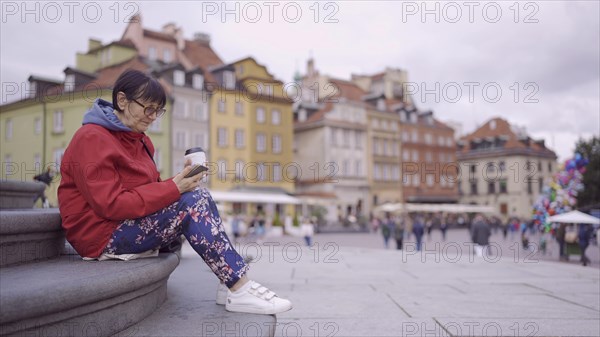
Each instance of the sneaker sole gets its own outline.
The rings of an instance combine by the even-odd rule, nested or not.
[[[289,306],[289,308],[285,308],[281,310],[270,309],[266,309],[254,308],[245,306],[227,305],[226,303],[226,310],[232,312],[248,313],[255,314],[262,314],[273,315],[281,313],[286,312],[292,309],[292,305]]]

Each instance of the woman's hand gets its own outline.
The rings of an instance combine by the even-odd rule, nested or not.
[[[203,172],[194,176],[187,178],[184,177],[192,170],[191,161],[186,161],[184,169],[181,172],[174,176],[173,180],[175,183],[180,193],[184,193],[196,189],[200,184],[201,180],[205,177],[207,173]]]

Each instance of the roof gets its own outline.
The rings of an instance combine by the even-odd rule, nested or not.
[[[147,71],[150,67],[144,62],[142,56],[138,56],[131,59],[115,65],[100,69],[97,73],[97,78],[92,82],[103,88],[112,88],[112,86],[116,80],[125,70],[129,69],[133,69],[143,71]]]
[[[129,39],[125,39],[121,40],[117,40],[105,45],[102,45],[96,48],[92,49],[87,52],[87,54],[93,53],[97,51],[114,45],[116,46],[120,46],[135,49],[137,50],[137,48],[133,42]]]
[[[465,136],[460,139],[464,144],[463,148],[458,150],[457,154],[468,154],[477,150],[471,149],[471,142],[489,138],[493,138],[502,137],[506,140],[502,147],[503,150],[526,150],[530,154],[536,154],[556,157],[556,154],[551,150],[533,140],[524,134],[520,138],[515,131],[515,129],[507,120],[500,118],[493,118],[481,126],[473,132]]]
[[[343,97],[349,100],[362,103],[362,99],[367,93],[354,83],[345,80],[330,78],[329,82],[336,86],[336,91],[333,97]]]
[[[209,67],[219,66],[224,64],[220,57],[213,51],[209,44],[193,40],[185,40],[185,46],[183,52],[186,57],[192,64],[201,68],[204,72],[207,81],[211,82],[215,82],[213,75],[208,71]]]
[[[176,43],[176,39],[172,36],[168,34],[160,32],[144,29],[142,34],[146,37],[150,38],[157,39],[169,42],[173,42]]]

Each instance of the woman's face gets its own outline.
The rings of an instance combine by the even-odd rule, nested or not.
[[[124,93],[120,92],[118,94],[118,103],[123,112],[117,114],[122,123],[132,129],[133,131],[141,133],[147,131],[149,127],[157,118],[157,114],[153,113],[150,115],[145,115],[144,109],[150,107],[156,110],[162,108],[157,103],[145,101],[140,99],[129,100]]]

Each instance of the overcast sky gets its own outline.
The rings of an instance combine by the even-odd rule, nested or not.
[[[306,59],[312,54],[319,72],[348,80],[351,75],[376,73],[388,66],[408,71],[416,104],[423,110],[432,109],[439,120],[461,122],[466,133],[493,117],[500,116],[519,126],[525,126],[532,137],[545,139],[547,145],[555,150],[561,160],[570,157],[577,139],[600,134],[600,10],[598,1],[478,2],[429,2],[423,7],[421,2],[398,1],[266,2],[228,2],[223,9],[221,1],[204,3],[188,1],[78,2],[63,3],[27,2],[2,1],[1,24],[1,64],[2,104],[18,97],[5,92],[7,83],[24,83],[32,73],[62,80],[65,66],[75,66],[75,53],[87,51],[88,38],[93,37],[107,43],[120,38],[132,13],[140,11],[145,29],[159,30],[165,23],[173,22],[182,27],[186,38],[192,38],[194,32],[205,32],[211,36],[213,49],[228,63],[251,55],[283,82],[291,81],[296,70],[304,74]],[[230,10],[223,19],[226,8]]]

